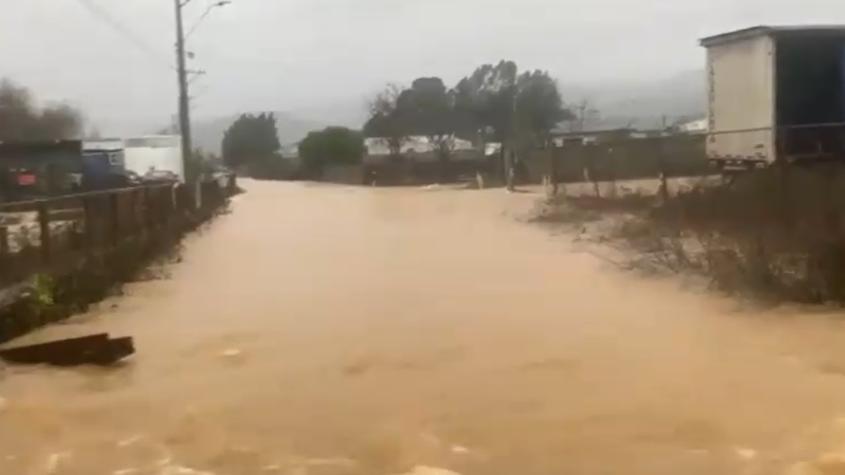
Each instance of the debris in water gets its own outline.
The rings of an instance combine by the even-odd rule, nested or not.
[[[212,472],[200,471],[187,467],[176,465],[170,465],[163,467],[159,475],[216,475]]]
[[[740,447],[735,447],[734,450],[735,454],[740,458],[744,460],[751,460],[757,457],[757,451],[753,449]]]
[[[141,472],[138,468],[126,468],[124,469],[118,469],[113,471],[111,475],[133,475]]]
[[[451,447],[451,451],[456,454],[467,454],[471,451],[466,447],[458,445],[454,445]]]
[[[136,352],[135,351],[132,337],[111,339],[106,333],[88,336],[61,340],[51,342],[14,348],[0,351],[0,358],[10,363],[27,364],[47,364],[57,366],[74,366],[90,364],[97,365],[111,365]]]
[[[232,359],[238,358],[242,356],[243,352],[239,349],[233,348],[231,348],[226,350],[221,353],[221,356],[225,358]]]
[[[72,453],[65,451],[63,452],[57,452],[50,455],[47,459],[45,466],[45,473],[50,474],[57,473],[58,470],[62,462],[70,457]]]
[[[433,467],[423,466],[416,466],[413,470],[402,475],[461,475],[456,472],[446,469]]]
[[[130,437],[126,439],[121,440],[116,443],[117,447],[124,448],[131,446],[135,444],[143,439],[143,435],[138,434]]]

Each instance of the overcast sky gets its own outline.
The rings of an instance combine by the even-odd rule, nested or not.
[[[407,83],[420,75],[439,75],[451,84],[479,64],[509,57],[523,68],[549,69],[564,84],[659,79],[703,66],[703,54],[696,41],[704,35],[757,24],[845,23],[845,0],[233,0],[231,5],[214,10],[190,38],[189,50],[196,54],[190,66],[209,73],[195,82],[195,117],[211,117],[251,110],[324,110],[336,103],[347,108],[361,104],[386,82]],[[31,88],[42,99],[67,101],[83,109],[90,121],[105,130],[115,130],[111,125],[167,123],[175,110],[176,81],[173,69],[173,2],[169,0],[2,0],[4,10],[0,18],[0,74]],[[186,29],[203,12],[211,0],[193,0],[186,8]]]

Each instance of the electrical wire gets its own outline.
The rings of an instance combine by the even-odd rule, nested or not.
[[[92,0],[77,0],[92,16],[100,20],[125,39],[130,42],[137,48],[142,51],[169,69],[173,69],[171,63],[162,56],[161,51],[152,46],[143,38],[128,28],[108,12]]]

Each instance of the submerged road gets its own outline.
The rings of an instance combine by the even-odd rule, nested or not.
[[[247,194],[235,198],[232,212],[186,240],[181,262],[166,267],[167,278],[135,283],[88,314],[29,336],[27,342],[103,331],[136,337],[138,355],[117,369],[7,368],[0,373],[0,474],[159,474],[420,475],[685,474],[755,474],[824,475],[845,473],[845,327],[842,313],[790,308],[748,310],[732,300],[681,287],[676,280],[645,279],[615,270],[572,247],[571,239],[516,219],[531,209],[537,195],[484,191],[356,188],[288,183],[246,182]]]

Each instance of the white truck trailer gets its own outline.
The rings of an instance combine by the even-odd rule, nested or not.
[[[845,26],[818,26],[784,27],[760,26],[704,38],[701,43],[707,50],[708,102],[708,124],[707,155],[711,163],[725,170],[764,167],[780,160],[788,162],[804,159],[845,158]]]
[[[153,135],[141,137],[129,138],[124,140],[124,153],[126,169],[134,172],[142,177],[154,176],[163,172],[168,172],[181,182],[185,182],[185,170],[181,147],[181,137],[177,135]]]

